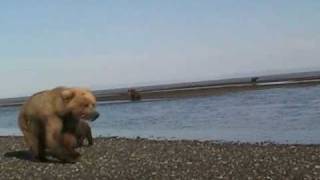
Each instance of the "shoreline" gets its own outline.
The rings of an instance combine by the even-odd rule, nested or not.
[[[141,141],[166,142],[196,142],[200,143],[217,144],[224,144],[229,145],[227,144],[234,145],[259,145],[263,146],[267,145],[282,146],[319,146],[320,148],[320,144],[316,143],[280,143],[272,141],[260,141],[256,142],[238,141],[218,140],[213,140],[203,139],[205,140],[197,139],[183,139],[175,138],[169,139],[171,138],[157,137],[151,137],[153,138],[143,137],[138,136],[136,137],[114,136],[93,136],[93,139],[116,139],[132,141]],[[21,135],[0,135],[0,139],[13,138],[21,139],[24,137]]]
[[[120,179],[262,179],[266,178],[277,179],[320,179],[320,145],[289,145],[266,143],[255,144],[239,143],[220,143],[204,142],[189,140],[155,140],[139,139],[117,138],[113,137],[105,138],[94,138],[95,145],[88,147],[83,147],[77,150],[83,155],[76,164],[46,163],[37,163],[26,159],[27,152],[23,143],[22,137],[12,136],[8,137],[0,137],[0,169],[1,175],[0,179]]]
[[[260,145],[264,144],[281,145],[291,145],[296,146],[294,145],[309,146],[320,146],[319,140],[301,139],[265,139],[256,139],[254,140],[246,138],[219,138],[215,137],[209,138],[203,138],[180,136],[179,137],[175,136],[156,136],[152,135],[148,136],[138,135],[129,135],[107,134],[103,135],[99,134],[95,134],[95,129],[93,129],[93,138],[98,139],[107,139],[111,138],[118,139],[139,140],[154,141],[196,141],[202,143],[226,144],[243,144]],[[20,129],[16,129],[15,133],[0,133],[0,138],[21,138],[23,137]],[[279,137],[283,137],[280,134]]]

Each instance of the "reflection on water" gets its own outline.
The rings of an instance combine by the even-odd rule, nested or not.
[[[279,88],[263,90],[229,93],[221,96],[217,96],[172,100],[144,102],[108,104],[98,106],[101,117],[96,121],[92,123],[93,131],[96,136],[113,136],[158,138],[183,139],[216,140],[250,142],[270,141],[280,143],[320,143],[320,86],[309,86],[311,87],[287,88]],[[0,108],[0,135],[20,134],[16,122],[18,108]]]

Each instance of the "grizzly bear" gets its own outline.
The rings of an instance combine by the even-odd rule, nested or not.
[[[76,122],[72,122],[72,120],[70,121],[65,121],[63,129],[64,134],[65,133],[69,133],[74,135],[76,139],[76,144],[69,144],[72,145],[75,147],[80,147],[84,145],[84,140],[86,139],[88,143],[88,147],[89,146],[93,145],[93,141],[91,129],[88,123],[84,120],[79,120]]]
[[[35,160],[46,161],[46,155],[49,154],[64,162],[75,162],[80,155],[75,149],[74,146],[77,142],[75,135],[67,129],[73,129],[78,126],[78,124],[81,119],[91,121],[93,121],[99,117],[99,113],[95,110],[96,100],[93,94],[89,90],[78,88],[57,87],[53,89],[39,92],[30,97],[24,104],[21,109],[18,119],[19,126],[23,134],[26,144],[30,149]]]
[[[128,95],[131,101],[137,101],[141,100],[141,96],[140,93],[139,93],[134,89],[128,89]]]

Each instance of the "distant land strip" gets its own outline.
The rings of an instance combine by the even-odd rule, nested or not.
[[[93,91],[97,99],[98,103],[107,103],[126,102],[136,100],[148,101],[158,99],[165,99],[188,97],[201,96],[218,95],[230,92],[248,90],[253,90],[278,87],[306,86],[320,84],[320,71],[314,71],[310,72],[306,72],[282,74],[263,76],[259,76],[236,78],[217,80],[193,82],[179,83],[148,86],[133,87],[102,90],[97,90]],[[29,97],[19,97],[13,98],[0,99],[0,106],[20,106]],[[139,99],[132,99],[132,94],[128,93],[128,90],[133,90],[135,94],[139,95]]]

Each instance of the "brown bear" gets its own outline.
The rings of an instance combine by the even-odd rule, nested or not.
[[[31,96],[24,104],[21,109],[18,120],[19,126],[24,136],[25,142],[30,149],[34,158],[41,161],[46,160],[46,154],[49,153],[61,161],[69,162],[73,162],[81,155],[75,151],[74,146],[77,142],[75,135],[68,130],[78,126],[80,119],[89,120],[93,121],[98,118],[99,114],[95,109],[96,104],[96,100],[93,94],[89,90],[78,88],[73,88],[59,87],[51,90],[42,91]]]
[[[89,146],[93,145],[93,141],[91,129],[88,123],[84,120],[79,120],[76,122],[72,122],[72,120],[70,121],[65,121],[64,125],[63,130],[64,133],[68,133],[74,135],[76,139],[76,144],[72,144],[69,146],[79,147],[83,146],[85,138],[86,140],[87,138],[88,146]]]
[[[139,93],[134,89],[128,89],[128,95],[131,101],[137,101],[141,100],[141,96],[140,93]]]

